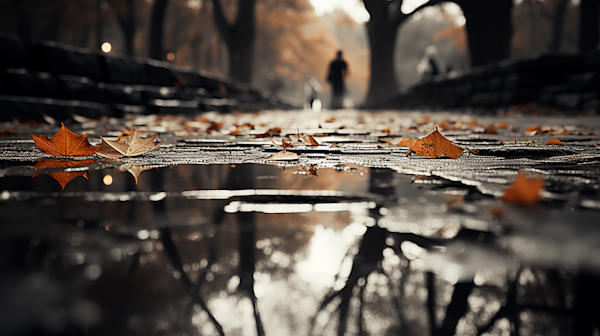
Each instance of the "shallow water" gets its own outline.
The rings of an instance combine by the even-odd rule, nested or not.
[[[519,212],[507,221],[527,223],[517,230],[479,212],[497,201],[466,185],[430,176],[413,177],[390,170],[347,165],[311,171],[310,167],[282,167],[254,164],[236,165],[182,165],[141,170],[134,167],[89,170],[78,166],[42,169],[37,176],[5,176],[0,178],[1,244],[0,303],[2,328],[8,335],[80,333],[98,335],[256,335],[335,335],[343,329],[350,333],[426,335],[431,329],[429,314],[434,313],[441,329],[448,323],[464,334],[475,334],[488,324],[518,283],[521,302],[551,300],[550,307],[568,307],[563,298],[576,298],[577,268],[599,270],[594,250],[599,232],[593,225],[596,211],[567,216],[564,211]],[[546,326],[545,317],[529,307],[520,314],[522,332]],[[573,323],[567,316],[548,324],[560,332]],[[559,230],[568,219],[578,218],[576,234]],[[513,327],[501,318],[489,328],[501,333]],[[452,311],[465,318],[452,322]],[[550,218],[543,229],[535,224]],[[562,296],[543,292],[561,290]],[[585,231],[588,242],[578,239]]]

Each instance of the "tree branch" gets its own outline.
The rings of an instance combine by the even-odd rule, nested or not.
[[[423,9],[427,7],[443,3],[446,2],[450,2],[447,0],[429,0],[429,1],[419,6],[412,11],[400,17],[399,22],[400,23],[407,19],[414,14]],[[401,11],[401,8],[399,8],[399,11]]]
[[[224,336],[224,332],[221,326],[209,310],[207,305],[200,295],[200,291],[196,287],[183,269],[183,263],[178,251],[171,237],[171,231],[169,227],[161,229],[161,240],[165,253],[171,262],[174,268],[179,272],[181,281],[193,300],[200,305],[200,306],[206,313],[220,336]]]
[[[447,306],[446,315],[441,327],[433,334],[439,336],[451,336],[455,334],[456,327],[461,317],[464,316],[468,309],[468,297],[474,287],[473,279],[469,279],[468,281],[456,283],[450,304]]]

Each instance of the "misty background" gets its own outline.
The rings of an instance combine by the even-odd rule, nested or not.
[[[325,81],[328,62],[334,58],[336,50],[343,49],[351,74],[348,80],[348,96],[356,105],[364,101],[369,82],[369,48],[365,23],[370,18],[361,1],[258,0],[256,4],[256,39],[252,83],[261,89],[280,94],[300,102],[305,99],[304,85],[311,78],[316,78],[323,86],[322,98],[326,107],[329,103],[329,86]],[[59,0],[50,1],[34,0],[0,0],[0,31],[33,40],[47,39],[99,51],[99,42],[109,42],[112,47],[110,53],[145,57],[149,54],[148,37],[153,0],[83,0],[79,1]],[[465,21],[460,8],[455,3],[445,3],[420,10],[400,25],[395,47],[395,74],[401,91],[419,82],[421,77],[417,66],[428,46],[435,45],[437,52],[434,57],[442,71],[466,69],[469,63],[464,27]],[[176,65],[195,68],[221,75],[228,75],[228,48],[219,35],[214,21],[212,1],[203,0],[170,0],[165,14],[164,25],[164,52],[167,59]],[[548,52],[577,53],[577,8],[580,0],[514,0],[513,15],[512,58],[522,58]],[[222,1],[225,14],[231,22],[236,14],[236,0]],[[409,11],[425,1],[405,0],[401,11]],[[561,24],[558,46],[552,40],[551,31]],[[563,5],[564,9],[561,23],[556,18]],[[128,50],[127,35],[132,41]]]

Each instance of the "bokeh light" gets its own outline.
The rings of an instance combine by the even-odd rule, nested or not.
[[[170,61],[174,61],[176,57],[176,54],[172,52],[169,52],[167,55],[167,59]]]
[[[109,53],[112,49],[112,45],[108,42],[104,42],[101,46],[101,50],[106,53]]]
[[[113,182],[113,177],[110,175],[105,175],[103,179],[103,183],[106,185],[111,185]]]

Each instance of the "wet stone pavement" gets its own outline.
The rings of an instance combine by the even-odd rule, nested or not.
[[[346,111],[264,111],[260,113],[205,113],[194,116],[150,115],[94,120],[76,116],[64,124],[73,131],[87,134],[92,145],[136,128],[145,136],[159,133],[160,148],[140,156],[109,160],[96,155],[58,160],[37,150],[29,134],[54,135],[61,124],[0,123],[0,298],[0,327],[3,335],[457,335],[594,335],[598,334],[600,245],[600,118],[595,116],[528,115],[512,111],[493,115],[414,112],[368,112]],[[420,157],[395,144],[401,138],[420,139],[436,129],[465,151],[458,159]],[[501,198],[519,173],[544,180],[540,203],[535,208],[505,203]],[[296,160],[283,161],[268,159],[282,149],[282,139],[296,144],[286,150],[300,155]],[[294,142],[297,133],[313,135],[319,146],[308,146]],[[545,145],[551,139],[561,140],[562,145]]]

